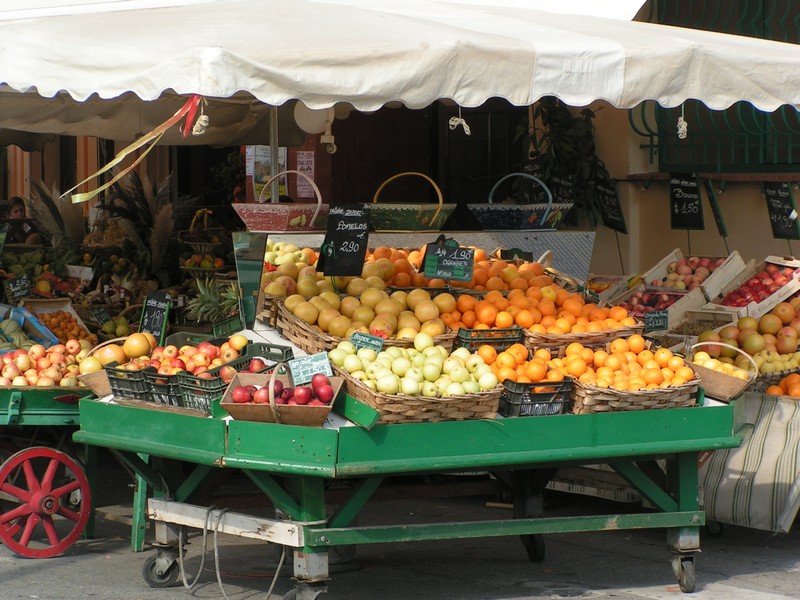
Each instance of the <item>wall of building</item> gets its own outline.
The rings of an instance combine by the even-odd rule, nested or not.
[[[596,112],[596,143],[598,155],[618,183],[618,190],[627,224],[628,235],[618,234],[598,224],[590,272],[598,274],[629,274],[648,269],[676,247],[687,255],[723,256],[736,249],[745,259],[761,260],[768,255],[800,255],[800,241],[775,240],[772,235],[765,201],[759,181],[727,182],[724,191],[719,192],[720,182],[714,181],[718,201],[729,235],[725,240],[719,235],[706,194],[702,193],[705,230],[699,231],[671,230],[670,225],[668,180],[635,180],[630,175],[656,172],[659,165],[650,163],[647,152],[639,147],[646,141],[631,130],[627,112],[597,102],[590,107]],[[800,192],[792,190],[796,197]],[[800,181],[800,172],[795,179]]]

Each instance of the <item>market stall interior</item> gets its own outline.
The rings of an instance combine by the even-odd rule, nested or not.
[[[88,188],[66,190],[34,184],[28,209],[47,243],[6,255],[0,376],[7,426],[20,424],[44,405],[80,398],[75,441],[109,449],[137,478],[132,546],[142,549],[145,512],[153,522],[159,553],[145,564],[144,579],[154,588],[175,584],[182,569],[183,531],[186,526],[243,534],[249,530],[292,551],[297,588],[283,597],[312,600],[327,589],[332,546],[520,534],[531,561],[544,559],[543,533],[665,527],[680,590],[691,593],[697,585],[694,560],[705,515],[698,494],[698,454],[737,447],[742,441],[741,394],[753,389],[795,397],[799,278],[797,261],[774,256],[745,264],[740,257],[670,257],[641,278],[591,291],[583,270],[571,264],[582,237],[553,231],[574,202],[557,194],[536,173],[514,173],[528,184],[526,211],[513,212],[489,192],[490,225],[502,218],[524,223],[525,234],[439,232],[452,207],[426,173],[404,172],[391,178],[421,176],[436,191],[437,203],[382,203],[383,182],[369,203],[325,204],[313,177],[288,168],[298,180],[308,179],[316,201],[279,203],[278,145],[303,130],[317,133],[329,152],[337,152],[331,124],[343,110],[374,111],[394,101],[415,109],[443,100],[471,108],[497,96],[516,106],[583,106],[597,98],[624,109],[653,98],[669,108],[693,97],[717,109],[745,100],[764,110],[799,104],[800,50],[789,44],[632,21],[642,2],[622,2],[582,15],[580,3],[522,0],[496,5],[432,0],[379,7],[358,0],[287,3],[243,1],[37,3],[0,9],[0,127],[44,135],[80,132],[129,143]],[[90,485],[79,464],[48,447],[15,452],[0,468],[0,540],[12,551],[32,558],[58,555],[89,525]],[[168,179],[153,183],[120,164],[164,144],[269,143],[269,174],[260,182],[273,201],[234,205],[249,232],[231,232],[209,208],[175,194]],[[513,520],[358,527],[356,516],[386,477],[486,469],[513,490]],[[616,472],[653,506],[652,512],[555,519],[542,517],[541,494],[558,468],[600,464]],[[191,504],[199,487],[225,469],[240,469],[286,518],[265,519]],[[690,322],[714,323],[696,339],[711,345],[700,351],[689,333],[674,343],[641,335]],[[351,486],[345,500],[329,513],[325,485],[337,479]],[[667,291],[680,274],[685,294]],[[94,205],[88,222],[83,202]],[[267,12],[267,22],[247,17]]]

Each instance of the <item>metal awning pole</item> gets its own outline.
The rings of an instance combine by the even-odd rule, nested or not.
[[[279,171],[279,153],[278,130],[278,109],[275,105],[270,108],[270,173],[273,178]],[[273,203],[279,202],[279,178],[275,178],[271,183],[271,198]]]

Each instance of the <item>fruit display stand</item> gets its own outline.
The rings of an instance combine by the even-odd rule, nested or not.
[[[78,399],[92,396],[87,388],[0,388],[0,505],[0,541],[13,552],[26,558],[50,558],[63,553],[84,534],[91,536],[93,530],[92,507],[92,484],[87,476],[95,462],[95,451],[87,449],[85,463],[78,458],[76,448],[70,442],[70,436],[80,423]]]
[[[322,428],[197,417],[152,408],[148,410],[122,404],[85,399],[80,402],[81,428],[75,435],[76,441],[108,448],[155,490],[147,512],[154,521],[159,551],[146,562],[143,573],[148,584],[159,587],[175,583],[179,577],[177,533],[182,526],[202,527],[212,521],[218,531],[278,543],[294,551],[294,573],[298,587],[283,597],[313,599],[325,590],[329,576],[328,553],[333,547],[360,544],[521,535],[532,561],[545,558],[541,534],[616,529],[667,528],[674,572],[684,592],[695,589],[694,555],[699,549],[698,528],[704,524],[704,514],[698,503],[698,452],[738,446],[735,404],[661,410],[373,426],[370,430],[359,427]],[[478,470],[496,472],[516,483],[514,519],[467,522],[444,522],[362,527],[353,524],[358,514],[386,477],[412,474]],[[559,466],[607,463],[649,499],[658,510],[646,513],[550,518],[532,512],[532,496],[542,489],[535,470]],[[285,516],[285,520],[259,518],[190,504],[192,493],[219,469],[241,469]],[[326,507],[326,480],[345,479],[355,484],[349,496],[330,514]],[[666,464],[667,484],[657,482],[642,465],[662,458]],[[185,477],[169,467],[169,458],[192,464]],[[340,394],[334,409],[347,415],[351,397]],[[278,483],[278,477],[288,482],[286,489]],[[151,455],[149,465],[140,455]]]

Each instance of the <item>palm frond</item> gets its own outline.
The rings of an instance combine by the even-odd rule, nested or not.
[[[153,273],[157,273],[161,270],[166,252],[174,229],[173,211],[171,204],[167,204],[159,209],[154,220],[154,226],[149,235],[149,242],[151,261],[151,269]]]
[[[32,182],[34,193],[32,198],[26,202],[27,213],[33,218],[39,228],[51,239],[54,245],[60,239],[65,236],[65,229],[64,222],[56,202],[47,189],[40,182]]]

